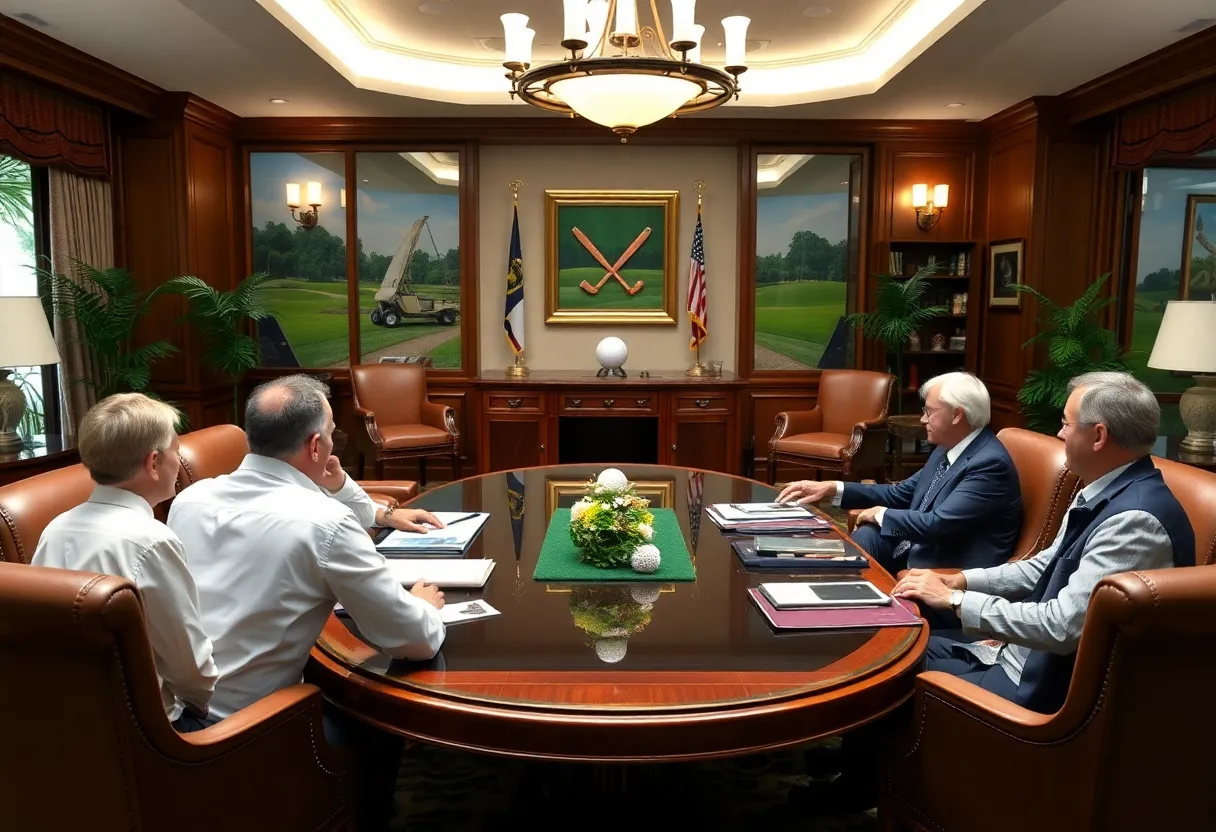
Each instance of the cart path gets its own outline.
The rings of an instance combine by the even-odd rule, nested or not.
[[[421,355],[429,352],[440,345],[459,336],[461,327],[455,325],[444,330],[419,337],[377,350],[362,357],[362,363],[375,363],[383,356],[410,355]],[[403,328],[410,326],[404,323]]]
[[[799,370],[814,369],[783,354],[755,343],[754,348],[754,368],[766,370]]]

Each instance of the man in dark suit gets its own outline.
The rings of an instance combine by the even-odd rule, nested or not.
[[[845,508],[864,508],[852,538],[892,575],[905,568],[980,568],[1000,565],[1011,557],[1022,523],[1022,504],[1017,470],[1003,445],[988,427],[991,405],[986,387],[970,373],[954,372],[936,377],[923,384],[924,405],[921,421],[926,427],[929,441],[936,446],[923,469],[901,483],[890,485],[805,481],[791,483],[782,491],[778,501],[796,501],[803,505],[832,497],[835,504]]]

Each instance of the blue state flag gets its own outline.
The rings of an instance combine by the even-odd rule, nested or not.
[[[507,273],[504,324],[506,338],[515,355],[519,356],[524,351],[524,281],[518,219],[518,210],[516,206],[514,214]]]

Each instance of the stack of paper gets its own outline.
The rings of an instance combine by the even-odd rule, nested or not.
[[[482,512],[431,512],[434,516],[445,524],[445,528],[439,529],[432,528],[423,533],[393,530],[376,543],[376,549],[387,557],[460,556],[467,551],[489,518],[489,514]]]
[[[448,603],[440,609],[441,620],[448,626],[496,616],[501,613],[483,600],[473,600],[464,602]]]
[[[389,559],[386,563],[396,579],[405,586],[409,587],[421,580],[428,584],[433,584],[443,588],[479,588],[484,586],[496,564],[492,559]]]
[[[755,534],[801,532],[825,532],[831,529],[829,521],[800,506],[790,506],[773,503],[718,503],[708,507],[705,512],[719,528],[725,531],[741,534]]]

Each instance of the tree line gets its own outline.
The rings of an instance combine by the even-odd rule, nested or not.
[[[809,230],[799,230],[791,238],[786,254],[774,253],[757,257],[757,284],[769,284],[790,281],[814,280],[844,282],[847,276],[847,241],[843,239],[833,244],[823,237]]]
[[[254,227],[252,231],[253,271],[265,273],[276,278],[292,278],[316,282],[346,281],[346,248],[344,240],[319,225],[308,231],[301,226],[290,229],[283,223],[267,221],[262,228]],[[448,281],[453,285],[459,285],[459,248],[453,248],[441,257],[416,249],[410,268],[413,283],[425,285],[441,285]],[[380,284],[388,269],[393,255],[365,251],[362,239],[357,239],[358,278],[359,282]]]

